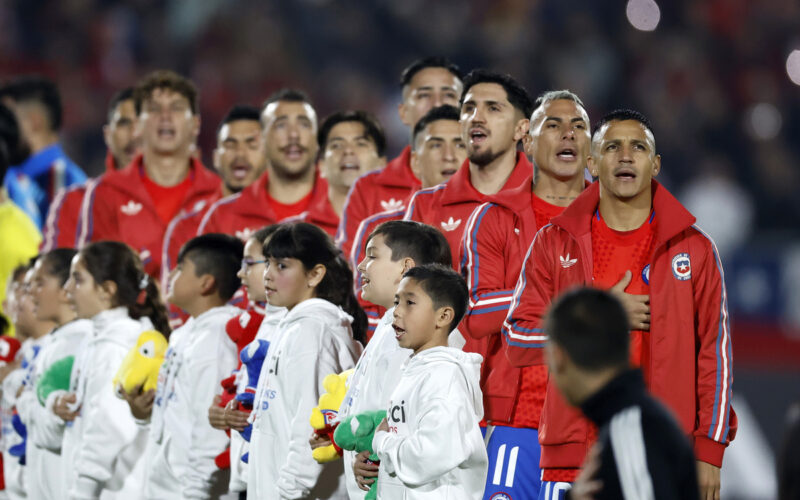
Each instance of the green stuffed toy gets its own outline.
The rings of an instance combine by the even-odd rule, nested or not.
[[[378,457],[372,448],[372,441],[376,430],[387,414],[385,410],[377,410],[357,414],[346,417],[339,423],[334,433],[333,440],[339,447],[359,453],[363,451],[370,451],[369,460],[377,465],[379,461]],[[365,497],[365,500],[374,500],[377,496],[377,479],[372,484],[369,491]]]
[[[70,380],[72,368],[74,361],[74,356],[68,356],[53,363],[38,380],[36,388],[37,397],[41,405],[44,406],[48,397],[53,391],[60,390],[69,390]]]

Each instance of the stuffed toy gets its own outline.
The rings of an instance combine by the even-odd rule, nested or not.
[[[0,367],[7,365],[9,363],[13,362],[21,346],[21,345],[18,339],[3,334],[0,338]]]
[[[133,392],[137,387],[141,386],[143,392],[156,389],[159,370],[163,362],[168,343],[165,337],[159,332],[155,330],[149,330],[140,334],[135,347],[129,351],[123,360],[112,382],[115,390],[121,397],[120,388],[127,393]]]
[[[347,391],[347,382],[354,369],[350,369],[339,374],[329,374],[323,381],[323,387],[326,391],[320,396],[318,406],[311,410],[310,423],[317,437],[326,437],[331,441],[330,445],[316,448],[312,452],[312,456],[317,462],[322,464],[338,460],[342,455],[342,451],[336,444],[333,438],[334,431],[338,424],[338,412]]]
[[[9,455],[17,457],[20,465],[26,465],[26,452],[27,432],[26,427],[15,409],[11,421],[13,430],[23,439],[17,444],[10,447],[8,451]]]
[[[386,416],[386,410],[378,410],[361,413],[346,417],[341,421],[334,432],[334,440],[341,448],[353,451],[357,453],[368,450],[370,454],[368,460],[372,463],[379,464],[379,460],[377,455],[372,448],[372,441],[376,430],[382,421]],[[370,487],[369,491],[365,497],[365,500],[374,500],[377,496],[377,479]]]
[[[243,392],[238,393],[235,398],[238,402],[238,410],[248,412],[252,411],[260,372],[269,347],[269,342],[261,339],[256,339],[240,352],[240,358],[241,361],[247,371],[248,378],[248,382]],[[240,434],[245,441],[249,442],[251,437],[252,429],[252,424],[248,424]],[[247,464],[249,460],[249,453],[245,453],[240,459]]]
[[[37,382],[36,389],[37,398],[42,406],[45,406],[47,398],[52,392],[60,390],[65,391],[69,390],[71,372],[74,362],[74,356],[68,356],[53,363],[42,375]]]

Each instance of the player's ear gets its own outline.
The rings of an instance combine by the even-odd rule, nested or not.
[[[661,157],[660,155],[656,155],[654,159],[652,174],[652,177],[656,177],[660,171],[661,167]]]

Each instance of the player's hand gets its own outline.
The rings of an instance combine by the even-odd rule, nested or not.
[[[368,451],[363,451],[356,455],[353,464],[353,469],[358,486],[361,490],[368,491],[378,475],[379,466],[368,462],[368,458],[370,454]]]
[[[130,394],[120,387],[120,392],[128,404],[133,417],[139,420],[145,420],[150,417],[154,403],[155,395],[155,390],[151,389],[147,391],[142,392],[142,385],[133,388]]]
[[[238,402],[233,398],[226,406],[224,410],[225,412],[225,422],[226,422],[227,427],[242,433],[249,423],[248,424],[249,413],[238,410]]]
[[[698,483],[700,490],[700,500],[720,500],[720,468],[708,463],[697,460],[697,469]]]
[[[75,394],[70,393],[57,398],[52,411],[60,418],[66,422],[73,421],[77,416],[79,412],[70,410],[70,405],[76,402],[77,399]]]
[[[385,416],[377,428],[376,431],[377,432],[381,431],[388,432],[389,430],[387,419],[386,420]]]
[[[208,419],[211,426],[216,429],[223,430],[228,430],[225,415],[225,408],[218,406],[222,399],[220,395],[215,395],[212,404],[209,408],[208,413]]]
[[[590,450],[584,462],[582,469],[569,492],[569,498],[572,500],[592,500],[602,489],[602,482],[594,477],[600,467],[601,462],[600,458],[601,450],[601,444],[595,443]]]
[[[320,436],[315,432],[312,432],[311,436],[309,439],[309,444],[312,450],[318,448],[327,446],[331,444],[331,440],[329,436],[326,435]]]
[[[636,295],[627,293],[624,291],[630,283],[632,278],[631,270],[627,270],[619,282],[612,286],[609,290],[622,304],[627,314],[630,328],[636,330],[642,330],[649,331],[650,327],[650,316],[649,295]]]

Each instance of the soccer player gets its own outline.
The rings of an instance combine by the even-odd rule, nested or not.
[[[66,155],[59,141],[59,133],[62,123],[62,112],[61,97],[55,84],[49,79],[39,76],[27,76],[16,79],[0,90],[0,100],[16,114],[23,141],[30,150],[30,156],[21,163],[9,169],[5,182],[11,199],[21,207],[34,221],[40,229],[44,223],[49,205],[60,188],[85,182],[87,178],[84,172]],[[21,179],[28,179],[33,182],[26,182]]]
[[[134,93],[136,108],[141,125],[141,154],[131,164],[121,170],[106,173],[88,184],[81,211],[79,247],[90,241],[113,240],[125,242],[138,252],[149,275],[158,280],[162,261],[163,236],[171,220],[184,208],[189,209],[215,195],[219,188],[220,180],[191,155],[200,126],[196,88],[191,81],[171,71],[161,70],[149,74],[137,84]]]
[[[510,76],[483,70],[474,70],[464,79],[464,93],[461,100],[460,122],[462,138],[466,144],[467,159],[448,181],[435,187],[418,191],[411,200],[404,218],[429,224],[442,231],[450,244],[453,257],[453,267],[458,269],[461,253],[461,239],[468,217],[481,202],[503,197],[508,191],[522,184],[532,175],[532,166],[523,153],[517,151],[517,146],[528,130],[530,116],[533,110],[533,103],[526,90]]]
[[[582,192],[585,186],[584,176],[590,145],[589,119],[581,100],[573,93],[562,90],[543,93],[536,101],[537,107],[531,116],[529,133],[524,137],[525,151],[533,160],[536,171],[535,176],[508,195],[477,207],[468,221],[463,240],[462,270],[470,289],[470,306],[460,328],[467,335],[476,340],[486,339],[489,345],[483,366],[485,375],[481,387],[484,395],[485,417],[489,425],[488,451],[491,471],[485,493],[485,499],[502,492],[513,497],[536,498],[539,490],[539,448],[537,436],[540,416],[547,380],[546,366],[512,367],[507,359],[501,336],[501,329],[526,252],[535,234]],[[514,473],[525,469],[525,474]]]
[[[558,294],[577,285],[589,285],[610,290],[620,298],[627,312],[631,331],[631,357],[634,366],[641,367],[647,388],[673,411],[683,431],[690,436],[694,449],[702,498],[716,498],[719,493],[719,472],[724,451],[736,431],[736,418],[730,404],[732,376],[731,341],[723,271],[714,242],[694,224],[696,219],[654,178],[661,170],[661,158],[656,153],[654,134],[648,120],[638,112],[618,109],[601,119],[593,135],[588,170],[600,180],[592,184],[560,215],[538,233],[529,249],[503,330],[508,356],[514,367],[543,364],[543,348],[548,338],[542,329],[543,312]],[[574,481],[589,446],[597,438],[593,427],[563,400],[552,384],[548,384],[540,424],[542,480],[541,494],[563,490],[564,484]]]
[[[137,151],[138,140],[135,131],[137,119],[132,88],[126,88],[115,94],[109,104],[108,121],[103,127],[104,140],[108,149],[105,161],[106,173],[118,170],[128,165]],[[43,230],[44,241],[42,247],[43,253],[61,247],[70,248],[75,246],[77,229],[81,205],[86,189],[86,182],[59,189],[50,206]]]
[[[297,219],[317,225],[330,235],[335,236],[348,192],[358,177],[385,165],[385,136],[382,126],[372,114],[364,111],[342,111],[332,114],[323,121],[318,132],[318,141],[320,149],[320,175],[327,181],[328,189],[327,200],[320,199],[318,205],[302,213]]]
[[[247,188],[236,194],[220,200],[213,204],[205,215],[198,230],[198,234],[213,232],[233,234],[245,241],[259,228],[300,214],[327,201],[328,190],[326,181],[319,179],[315,166],[318,150],[317,137],[317,116],[308,96],[299,90],[283,89],[271,95],[265,102],[261,110],[262,137],[267,161],[267,171]]]
[[[411,146],[406,146],[398,157],[389,162],[385,168],[368,174],[357,180],[348,196],[335,241],[345,255],[349,255],[359,223],[367,217],[378,212],[399,210],[407,207],[408,200],[420,188],[420,181],[413,172],[410,162]],[[402,101],[397,110],[401,120],[412,132],[417,122],[431,109],[443,105],[457,105],[462,92],[461,71],[455,64],[443,57],[427,57],[415,61],[404,70],[401,77]]]

